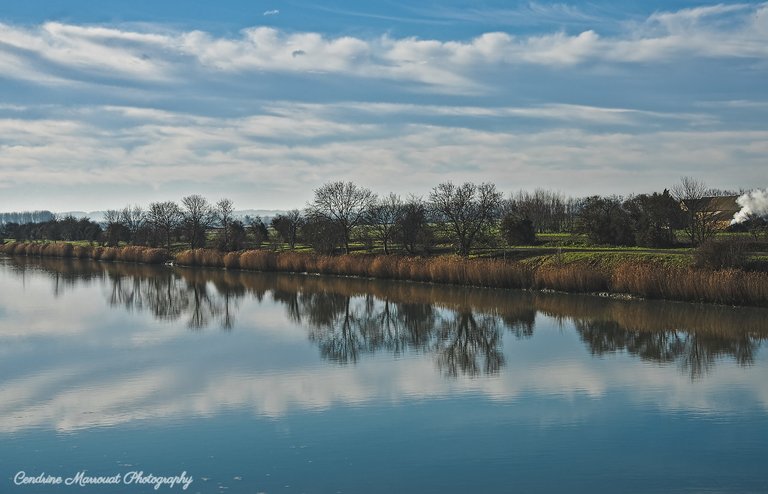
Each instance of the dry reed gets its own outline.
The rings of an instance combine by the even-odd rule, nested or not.
[[[206,249],[192,249],[183,251],[175,256],[175,263],[184,266],[218,267],[224,267],[224,258],[220,252]]]
[[[118,261],[140,263],[157,264],[165,262],[168,258],[167,252],[163,249],[138,246],[116,247],[96,247],[76,245],[64,242],[40,243],[29,242],[23,243],[13,242],[0,246],[0,252],[13,255],[33,257],[52,257],[109,261]]]
[[[225,268],[230,269],[240,269],[240,252],[231,252],[226,254],[223,258],[223,263]]]
[[[77,245],[73,247],[72,257],[79,259],[87,259],[92,258],[92,248],[88,247]]]
[[[608,267],[576,262],[564,264],[553,263],[534,266],[525,263],[486,259],[467,259],[456,256],[444,256],[428,258],[417,257],[352,255],[327,256],[290,252],[277,252],[258,250],[222,254],[213,250],[197,249],[182,252],[175,257],[178,265],[217,267],[258,271],[300,272],[346,276],[356,276],[499,288],[529,288],[584,293],[604,292],[625,293],[640,297],[739,305],[768,305],[768,273],[749,273],[738,270],[713,271],[688,268],[664,267],[656,263],[627,261]]]
[[[719,304],[768,306],[768,272],[747,272],[736,269],[715,270],[668,266],[646,261],[621,261],[609,266],[598,266],[583,262],[530,264],[518,262],[487,259],[467,259],[455,256],[421,257],[350,255],[328,256],[304,253],[255,250],[223,254],[214,250],[197,249],[183,251],[175,256],[176,265],[201,266],[234,269],[356,276],[499,288],[527,288],[586,293],[599,292],[623,293],[646,298],[715,303]],[[11,255],[73,258],[146,263],[162,263],[168,258],[165,250],[137,246],[93,248],[63,243],[26,243],[12,242],[0,246],[0,252]]]
[[[256,250],[246,251],[240,255],[240,265],[242,269],[260,271],[273,271],[276,269],[275,254],[271,252]]]
[[[106,261],[113,261],[117,260],[118,254],[118,249],[115,247],[105,247],[101,255],[101,260]]]

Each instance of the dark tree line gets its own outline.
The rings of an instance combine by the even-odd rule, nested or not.
[[[259,217],[236,218],[232,201],[225,198],[213,204],[200,195],[185,196],[178,204],[172,201],[152,202],[147,209],[135,205],[108,211],[102,224],[68,218],[18,224],[6,223],[2,231],[4,237],[22,240],[87,240],[113,246],[125,243],[171,248],[175,244],[196,248],[213,247],[225,252],[254,248],[287,246],[290,250],[304,244],[319,253],[349,252],[355,248],[372,251],[376,246],[386,253],[427,254],[450,245],[458,255],[468,256],[479,248],[497,248],[504,245],[534,245],[540,233],[581,233],[593,244],[659,247],[670,247],[676,243],[676,231],[684,231],[690,244],[699,245],[714,235],[723,219],[707,209],[708,197],[725,193],[705,188],[704,183],[686,177],[670,190],[627,197],[613,196],[593,196],[581,198],[566,198],[560,193],[539,189],[532,193],[520,191],[505,199],[492,183],[442,183],[434,187],[426,199],[415,196],[404,198],[392,193],[379,198],[373,191],[350,182],[330,182],[316,189],[312,201],[302,210],[295,209],[272,218],[268,225]]]
[[[21,224],[13,222],[6,223],[0,227],[0,238],[10,238],[20,241],[48,240],[83,241],[95,242],[99,240],[103,233],[101,226],[87,218],[77,219],[72,216],[67,216],[61,219],[52,219],[41,222],[29,222]]]
[[[411,196],[405,201],[393,193],[380,199],[369,190],[350,183],[336,182],[319,187],[303,215],[295,210],[293,220],[277,217],[273,225],[283,239],[293,247],[298,237],[318,251],[331,252],[341,248],[348,253],[351,239],[356,235],[358,241],[369,248],[376,240],[386,254],[397,249],[411,254],[431,252],[438,245],[452,244],[456,253],[465,256],[480,247],[496,247],[502,241],[509,245],[535,245],[537,233],[582,233],[593,244],[657,247],[671,247],[677,242],[676,231],[685,231],[692,245],[697,245],[712,237],[721,225],[716,219],[716,214],[707,210],[707,197],[729,194],[724,191],[708,189],[701,182],[685,177],[680,183],[670,190],[627,197],[613,196],[594,196],[582,198],[565,198],[562,194],[539,189],[531,193],[521,191],[505,200],[492,183],[456,185],[447,181],[433,188],[427,200]],[[289,242],[287,225],[294,225]]]
[[[673,198],[667,189],[663,193],[643,194],[625,199],[616,196],[606,197],[595,196],[584,199],[580,205],[576,226],[578,232],[585,233],[592,243],[600,244],[657,247],[669,247],[675,243],[675,231],[682,228],[686,223],[678,201]]]

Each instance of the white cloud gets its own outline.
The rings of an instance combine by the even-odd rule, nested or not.
[[[601,34],[597,28],[574,32],[542,32],[526,35],[491,31],[471,39],[443,40],[385,36],[363,38],[253,27],[231,36],[197,31],[173,31],[157,25],[82,26],[51,22],[36,26],[0,25],[0,83],[10,88],[0,103],[0,173],[4,207],[50,207],[53,196],[32,200],[28,190],[36,185],[92,187],[82,197],[94,197],[95,187],[109,186],[120,192],[126,185],[176,196],[180,181],[243,190],[253,181],[264,207],[300,207],[319,182],[346,177],[383,191],[424,193],[441,180],[495,180],[500,187],[550,186],[575,194],[637,191],[638,186],[656,190],[688,173],[724,187],[738,188],[761,179],[766,130],[758,107],[742,100],[760,100],[754,87],[768,62],[768,4],[709,7],[657,13],[619,33]],[[692,88],[689,100],[679,101],[697,74],[685,67],[689,60],[713,73],[719,65],[701,63],[710,57],[747,58],[737,92],[721,93],[726,79],[715,81],[718,98],[733,102],[708,104],[709,93]],[[649,67],[656,62],[677,61],[685,80],[659,73],[669,67]],[[44,85],[39,91],[18,91],[19,81]],[[745,109],[735,127],[733,106]],[[676,86],[668,96],[658,79]],[[37,99],[70,105],[28,104]],[[661,112],[673,100],[675,111]],[[734,167],[724,178],[723,164]],[[286,205],[288,190],[295,202]],[[319,103],[296,103],[285,98]]]
[[[325,118],[340,118],[342,113],[362,113],[371,116],[393,115],[404,116],[408,118],[434,116],[451,117],[498,118],[523,118],[564,121],[572,125],[588,123],[611,125],[642,125],[650,121],[662,122],[672,120],[695,125],[713,124],[717,122],[716,117],[705,113],[684,113],[649,111],[625,108],[616,108],[557,103],[550,103],[520,107],[502,106],[492,106],[488,107],[476,106],[407,104],[403,103],[371,103],[345,102],[329,104],[317,104],[286,102],[265,103],[265,110],[276,114],[299,117],[308,114],[321,116]]]
[[[111,347],[112,361],[65,362],[47,366],[44,372],[6,380],[0,390],[0,433],[17,432],[32,428],[46,428],[63,431],[128,424],[147,419],[212,417],[231,410],[247,411],[256,415],[277,418],[291,412],[328,410],[336,407],[383,403],[390,404],[473,395],[500,402],[511,402],[521,395],[571,401],[577,396],[587,396],[595,400],[613,399],[624,390],[632,388],[631,402],[666,411],[694,411],[700,414],[722,415],[739,411],[739,404],[722,398],[722,391],[737,386],[740,399],[768,409],[768,387],[755,368],[748,377],[733,363],[720,363],[717,370],[695,385],[674,366],[648,366],[636,360],[553,361],[549,363],[513,362],[496,377],[479,379],[461,378],[446,381],[429,356],[394,360],[370,358],[360,361],[354,367],[299,365],[289,369],[274,368],[266,369],[250,368],[242,362],[222,359],[219,365],[203,368],[191,361],[154,358],[152,365],[135,372],[132,365],[120,366],[117,374],[112,366],[115,360],[122,364],[132,359],[129,350]],[[144,347],[141,352],[161,355],[171,345],[184,341],[184,335],[176,335],[176,339]],[[559,407],[547,420],[554,424],[570,423],[573,419],[570,407]],[[216,352],[227,348],[219,341],[211,343]],[[577,345],[569,350],[580,352]]]
[[[632,35],[616,41],[608,52],[608,58],[612,60],[635,62],[666,60],[687,56],[710,58],[746,58],[765,59],[768,55],[768,32],[766,18],[768,14],[768,3],[754,5],[744,4],[704,6],[672,12],[659,12],[652,15],[642,24],[634,27],[631,31]]]
[[[708,17],[716,17],[731,13],[753,10],[754,6],[747,4],[716,4],[718,5],[705,6],[683,9],[673,12],[657,12],[651,15],[648,19],[648,23],[657,23],[664,27],[669,31],[679,31],[688,28],[694,27],[704,19]]]
[[[264,12],[263,11],[263,16],[272,16],[277,15],[281,12],[277,9],[271,9],[273,10],[268,10]]]
[[[750,110],[755,109],[768,109],[768,101],[742,100],[726,100],[724,101],[711,101],[697,102],[696,106],[704,108],[718,108],[741,109],[746,109]]]
[[[651,191],[675,182],[683,174],[695,174],[710,182],[738,188],[739,184],[723,184],[722,163],[730,163],[732,180],[759,180],[768,130],[740,131],[698,126],[708,115],[649,112],[627,109],[554,104],[525,107],[478,107],[348,103],[317,105],[284,102],[267,104],[262,111],[243,117],[211,117],[134,107],[110,106],[49,110],[49,118],[21,118],[16,109],[11,118],[0,118],[0,165],[7,191],[39,185],[113,187],[129,184],[167,189],[180,179],[199,184],[217,183],[232,190],[249,183],[249,195],[255,193],[266,203],[277,201],[276,207],[300,207],[319,183],[344,177],[375,188],[378,192],[423,193],[444,179],[485,181],[491,176],[502,190],[546,185],[580,195],[606,189],[618,193],[640,192],[645,181]],[[554,122],[538,129],[508,124],[516,118]],[[506,128],[484,128],[483,122],[488,118],[506,122]],[[478,119],[449,125],[437,123],[443,117]],[[670,120],[678,130],[646,128],[648,124],[663,125]],[[432,116],[436,122],[418,121]],[[233,200],[242,201],[233,191]]]
[[[327,39],[316,33],[285,34],[275,29],[264,27],[257,27],[244,30],[240,39],[230,39],[214,38],[206,33],[197,31],[181,35],[179,48],[188,55],[196,57],[203,67],[232,72],[255,70],[269,70],[293,72],[353,72],[354,64],[367,55],[368,45],[365,41],[349,37]],[[293,56],[296,51],[304,52],[302,57]]]
[[[267,27],[254,27],[242,30],[238,37],[222,37],[199,31],[168,33],[146,26],[144,32],[105,26],[81,26],[50,22],[34,28],[0,24],[0,68],[6,77],[45,81],[51,78],[123,77],[131,80],[181,83],[185,74],[195,73],[195,77],[211,77],[218,71],[245,73],[264,71],[299,73],[330,73],[357,77],[416,82],[454,92],[476,91],[489,81],[478,80],[476,68],[497,69],[505,66],[528,65],[552,67],[566,67],[590,61],[605,63],[666,61],[675,58],[697,57],[750,58],[765,60],[768,56],[768,6],[762,5],[721,5],[653,14],[643,23],[628,26],[622,34],[607,37],[589,29],[575,34],[561,32],[516,36],[510,33],[490,32],[469,40],[444,41],[413,38],[381,38],[329,37],[311,32],[290,33]]]
[[[56,77],[58,71],[65,69],[78,71],[83,74],[112,77],[123,77],[146,80],[170,81],[171,58],[165,50],[169,48],[172,39],[165,35],[133,32],[103,27],[88,27],[49,22],[34,28],[23,28],[0,24],[0,57],[0,69],[14,69],[2,63],[4,57],[13,54],[40,70],[46,69],[51,77]],[[8,76],[14,77],[16,72],[4,72]],[[25,76],[22,71],[21,77],[30,80],[36,78]]]
[[[569,36],[562,33],[551,35],[529,38],[525,46],[519,47],[519,57],[530,63],[548,65],[572,65],[593,57],[604,48],[604,44],[596,33],[590,30],[583,32],[576,36]]]
[[[306,341],[312,330],[306,325],[287,321],[284,304],[275,301],[274,292],[263,298],[250,294],[238,300],[233,333],[222,334],[210,328],[192,333],[180,322],[155,321],[147,304],[144,310],[126,310],[107,305],[120,283],[137,307],[150,299],[139,287],[153,282],[142,273],[138,279],[104,274],[67,283],[36,267],[7,277],[10,266],[3,266],[4,299],[0,300],[0,356],[8,359],[7,372],[0,379],[0,434],[37,428],[65,431],[135,423],[141,420],[205,418],[236,410],[260,416],[279,417],[295,411],[326,410],[337,407],[404,403],[453,397],[515,403],[517,398],[560,400],[549,421],[560,424],[572,422],[573,397],[583,396],[606,403],[638,403],[645,408],[722,415],[742,412],[745,406],[768,410],[768,381],[764,380],[766,359],[761,357],[745,368],[730,358],[719,359],[712,371],[692,384],[689,374],[673,364],[653,363],[621,352],[594,359],[566,316],[538,314],[534,339],[516,340],[508,332],[501,338],[507,363],[496,376],[444,378],[432,352],[405,352],[394,360],[386,349],[377,355],[366,354],[353,367],[320,360],[315,342]],[[446,299],[436,304],[438,313],[450,320],[456,307]],[[352,312],[371,303],[362,295],[351,300]],[[486,306],[479,312],[494,318],[495,308]],[[223,296],[210,284],[214,301]],[[51,289],[57,290],[58,296],[50,299]],[[545,350],[552,358],[539,359]],[[578,412],[590,413],[591,406]],[[382,300],[373,302],[381,308]]]
[[[587,6],[588,10],[564,3],[542,3],[530,1],[525,4],[519,4],[512,8],[489,8],[465,6],[461,9],[443,8],[432,6],[428,9],[414,9],[424,16],[435,16],[440,19],[447,19],[468,22],[503,24],[516,26],[523,25],[527,26],[540,24],[565,23],[590,23],[603,22],[604,18],[599,12],[595,12],[594,6]]]

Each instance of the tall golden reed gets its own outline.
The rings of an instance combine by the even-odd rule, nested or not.
[[[532,264],[494,259],[467,259],[456,256],[416,257],[389,255],[349,255],[329,256],[306,253],[253,250],[225,254],[207,248],[182,251],[175,256],[175,263],[184,266],[203,266],[219,268],[354,276],[500,288],[545,289],[568,292],[611,292],[648,298],[736,305],[768,306],[768,273],[733,269],[717,270],[669,266],[647,261],[623,260],[608,266],[594,265],[584,262]],[[67,243],[26,243],[12,242],[0,246],[0,252],[13,255],[74,258],[147,263],[160,263],[169,259],[166,250],[134,246],[118,248],[73,246]]]
[[[103,261],[118,261],[138,263],[157,264],[165,262],[170,258],[167,251],[163,249],[139,246],[113,247],[98,247],[75,245],[65,242],[28,242],[24,243],[12,242],[0,246],[0,252],[7,254],[32,257],[51,257],[98,260]]]

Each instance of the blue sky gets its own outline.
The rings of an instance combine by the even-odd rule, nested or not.
[[[230,197],[238,208],[302,208],[318,185],[331,180],[351,180],[380,192],[427,194],[439,181],[492,181],[504,192],[545,187],[570,195],[638,193],[664,189],[689,174],[714,187],[736,189],[768,186],[768,2],[520,2],[498,1],[382,2],[234,1],[63,1],[9,2],[0,11],[0,209],[95,210],[174,199],[196,192],[213,199]]]

